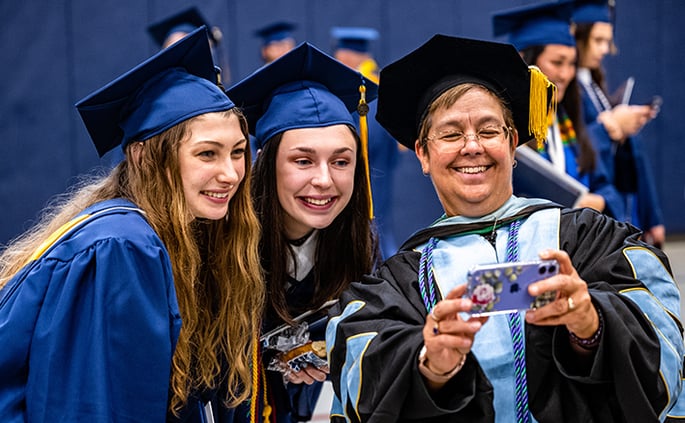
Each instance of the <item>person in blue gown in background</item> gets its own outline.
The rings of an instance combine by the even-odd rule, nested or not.
[[[250,162],[246,119],[218,85],[205,27],[200,28],[80,101],[77,108],[100,156],[115,148],[123,149],[124,159],[108,174],[78,186],[56,206],[48,210],[40,223],[6,247],[0,257],[0,381],[0,414],[3,422],[234,422],[235,406],[250,396],[252,383],[251,361],[256,351],[265,291],[258,256],[259,225],[250,199]]]
[[[665,240],[665,230],[663,215],[656,188],[652,170],[645,150],[644,139],[639,133],[646,123],[655,117],[659,111],[659,106],[623,104],[624,99],[612,99],[606,88],[606,79],[602,64],[603,59],[616,48],[613,43],[613,20],[614,8],[609,6],[607,0],[575,1],[573,16],[574,32],[578,49],[578,67],[577,78],[581,89],[583,104],[583,115],[595,147],[611,181],[616,187],[625,205],[627,221],[643,230],[645,241],[661,247]]]
[[[368,123],[369,151],[369,167],[372,191],[374,219],[378,231],[380,246],[383,258],[388,258],[397,251],[398,245],[394,231],[394,221],[393,216],[394,176],[399,161],[400,145],[390,135],[375,119],[377,108],[377,101],[369,101]],[[377,39],[379,35],[375,29],[364,27],[333,27],[330,33],[335,42],[333,56],[342,63],[358,71],[377,85],[379,68],[371,53],[371,42]]]
[[[508,41],[518,49],[526,63],[537,66],[558,88],[557,102],[554,106],[556,111],[551,122],[545,142],[537,144],[536,149],[545,159],[549,160],[557,171],[569,175],[589,189],[576,203],[576,207],[589,207],[620,220],[625,220],[625,208],[618,192],[611,182],[602,163],[598,158],[591,139],[586,129],[583,117],[579,90],[575,79],[576,65],[576,54],[575,41],[570,32],[570,22],[573,5],[569,0],[531,5],[500,12],[493,15],[493,27],[495,36],[508,35]],[[524,191],[535,197],[535,187],[518,187],[514,185],[515,192]]]
[[[293,49],[296,45],[296,41],[294,36],[294,32],[298,25],[292,22],[284,21],[275,21],[254,31],[254,35],[261,39],[260,55],[264,64],[271,63]]]

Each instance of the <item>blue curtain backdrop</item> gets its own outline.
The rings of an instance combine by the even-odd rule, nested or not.
[[[537,2],[507,0],[340,0],[206,0],[201,3],[177,0],[27,0],[0,2],[0,48],[3,58],[0,68],[0,210],[0,244],[5,243],[35,222],[42,207],[81,178],[108,166],[108,158],[99,159],[73,106],[76,101],[154,53],[157,48],[145,31],[146,26],[191,5],[196,5],[211,24],[223,30],[223,40],[219,48],[221,60],[225,63],[227,84],[237,81],[260,66],[259,41],[251,35],[254,29],[272,21],[284,19],[298,23],[297,40],[308,41],[330,52],[329,28],[337,25],[370,26],[380,30],[381,38],[372,44],[376,58],[381,67],[410,51],[436,33],[492,39],[490,15],[497,10]],[[654,94],[662,95],[664,102],[660,116],[643,130],[658,186],[669,234],[685,234],[685,168],[683,164],[685,119],[678,115],[685,100],[685,78],[681,75],[685,65],[685,8],[682,0],[619,0],[616,31],[619,55],[608,60],[609,85],[613,88],[630,75],[637,79],[632,99],[645,102]],[[404,239],[413,231],[433,221],[441,212],[429,179],[423,177],[412,152],[402,155],[395,179],[396,184],[394,227],[398,239]]]

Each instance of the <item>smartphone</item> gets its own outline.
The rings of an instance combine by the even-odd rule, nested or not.
[[[473,304],[470,315],[484,316],[542,307],[556,298],[556,291],[547,292],[535,297],[531,296],[528,292],[528,287],[531,283],[554,276],[558,273],[559,266],[556,260],[544,260],[540,261],[500,263],[476,266],[469,270],[467,277],[467,291],[465,296],[471,300]]]
[[[662,105],[663,104],[663,100],[661,96],[656,95],[652,97],[651,101],[647,104],[651,109],[657,113],[659,112]]]

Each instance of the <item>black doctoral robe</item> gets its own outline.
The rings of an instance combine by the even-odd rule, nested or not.
[[[665,417],[666,410],[678,395],[681,386],[667,386],[666,380],[679,380],[682,364],[682,328],[678,318],[677,302],[678,294],[667,259],[663,253],[640,242],[638,229],[587,209],[561,211],[559,230],[559,247],[568,252],[581,278],[586,281],[595,307],[602,310],[605,328],[594,357],[584,364],[573,354],[565,327],[525,326],[529,407],[533,417],[539,422],[650,422]],[[462,370],[437,393],[428,392],[417,366],[417,356],[423,342],[422,333],[426,315],[417,280],[420,252],[412,250],[434,236],[443,239],[480,231],[491,231],[493,219],[473,223],[433,226],[417,233],[406,242],[399,253],[388,260],[375,275],[351,286],[341,297],[340,305],[332,310],[327,334],[332,380],[338,404],[331,421],[343,422],[342,410],[351,421],[378,422],[494,422],[493,388],[475,354],[470,353]],[[628,258],[636,249],[652,259],[648,266],[662,266],[665,276],[648,282],[636,278],[642,264]],[[520,208],[514,213],[499,217],[498,224],[505,224],[551,206],[541,204]],[[350,349],[348,340],[366,337],[370,339],[362,351],[358,348]],[[662,358],[664,345],[674,345],[677,350],[668,361]],[[644,310],[659,309],[660,320],[653,320]],[[645,295],[630,298],[622,293],[634,291]],[[350,372],[351,363],[359,368]]]

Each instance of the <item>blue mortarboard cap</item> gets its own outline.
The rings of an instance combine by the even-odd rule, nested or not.
[[[512,9],[494,14],[492,18],[494,35],[499,36],[509,34],[509,42],[520,51],[532,46],[542,46],[552,44],[557,44],[569,46],[575,46],[575,40],[570,31],[570,23],[573,6],[572,1],[558,1]]]
[[[300,45],[275,61],[259,69],[227,90],[227,95],[233,99],[247,117],[251,133],[255,135],[258,148],[262,147],[266,141],[276,134],[292,129],[330,126],[337,124],[355,125],[351,113],[355,111],[360,99],[359,87],[363,82],[366,87],[366,101],[369,102],[377,96],[377,85],[365,78],[358,72],[344,65],[307,42]]]
[[[613,23],[613,8],[607,0],[576,0],[574,4],[574,8],[572,16],[572,21],[577,24],[598,22]]]
[[[181,122],[201,114],[232,109],[234,105],[221,89],[214,82],[217,78],[204,25],[168,48],[163,50],[103,87],[78,102],[76,106],[100,156],[119,145],[124,146],[133,141],[143,141],[161,133]]]
[[[267,45],[273,42],[280,41],[288,38],[292,38],[292,32],[296,29],[297,25],[293,23],[284,21],[277,21],[254,31],[254,35],[261,38],[263,45]]]
[[[160,47],[164,45],[165,40],[172,34],[177,32],[190,33],[203,25],[210,29],[210,26],[202,16],[196,7],[191,7],[175,14],[158,22],[148,26],[147,30],[150,35]],[[209,38],[216,44],[220,40],[217,40],[212,31],[209,31]]]
[[[369,51],[370,40],[371,41],[378,39],[379,35],[378,31],[372,28],[360,27],[333,27],[331,30],[331,35],[337,42],[336,49],[347,49],[365,53]]]
[[[530,69],[513,46],[508,44],[454,37],[438,34],[407,55],[383,68],[380,75],[381,84],[379,88],[376,119],[396,140],[413,150],[419,134],[419,126],[430,104],[443,93],[452,87],[465,83],[474,83],[484,86],[500,96],[512,111],[515,126],[519,134],[521,144],[546,134],[547,126],[546,116],[551,99],[551,85],[538,70]]]

